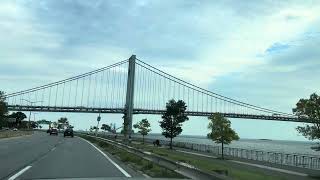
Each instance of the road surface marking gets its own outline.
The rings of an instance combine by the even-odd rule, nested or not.
[[[127,177],[131,177],[132,176],[128,173],[117,164],[109,157],[102,151],[93,144],[85,139],[81,138],[82,139],[88,143],[92,146],[98,151],[106,158],[119,170]]]
[[[296,172],[288,170],[277,168],[267,166],[256,164],[249,163],[232,160],[229,160],[229,161],[241,164],[243,164],[256,167],[265,169],[272,170],[280,172],[294,175],[303,176],[308,176],[307,174]]]
[[[54,147],[50,150],[53,151],[57,148],[55,147]]]
[[[185,153],[189,154],[193,154],[194,155],[206,157],[213,158],[218,158],[215,156],[211,156],[203,154],[202,154],[191,152],[180,150],[176,150],[176,151]]]
[[[8,180],[14,180],[26,171],[32,167],[33,166],[26,166],[25,168],[21,170],[17,173],[9,178]]]

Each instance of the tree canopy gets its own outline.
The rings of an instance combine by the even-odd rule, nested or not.
[[[0,91],[0,126],[1,126],[4,120],[4,118],[7,114],[8,112],[7,103],[5,102],[6,98],[4,92],[2,91]]]
[[[36,122],[39,124],[50,124],[52,122],[44,119],[43,119]]]
[[[102,130],[110,132],[111,130],[111,129],[110,125],[104,124],[102,124],[100,129],[102,129]]]
[[[319,96],[315,93],[314,93],[310,95],[309,99],[300,99],[297,103],[295,108],[293,108],[293,113],[301,118],[307,118],[311,120],[312,122],[311,124],[307,124],[304,126],[299,126],[296,128],[298,132],[310,140],[313,140],[320,139],[320,96]]]
[[[162,129],[162,133],[166,138],[170,138],[170,149],[172,149],[172,139],[178,135],[182,132],[182,123],[188,120],[188,118],[185,114],[186,109],[187,107],[184,101],[180,100],[176,101],[173,99],[166,104],[166,110],[164,114],[162,116],[162,121],[159,122]]]
[[[223,157],[223,145],[226,144],[230,144],[233,140],[237,140],[240,138],[239,137],[236,132],[232,129],[231,128],[231,123],[228,119],[224,117],[220,114],[218,113],[216,113],[207,118],[210,120],[208,127],[209,130],[211,130],[211,132],[207,134],[207,137],[211,139],[217,143],[221,143],[222,145],[222,159]]]
[[[60,117],[62,118],[58,119],[58,123],[67,124],[68,124],[68,119],[65,117]]]
[[[7,116],[10,118],[15,118],[15,122],[13,123],[8,123],[12,125],[9,126],[19,127],[18,126],[21,128],[22,119],[23,120],[28,117],[22,112],[14,112],[11,114]]]
[[[133,127],[140,130],[137,132],[140,133],[143,137],[143,144],[144,142],[144,136],[148,134],[151,131],[150,124],[147,119],[142,119],[141,121],[135,124],[134,125]]]

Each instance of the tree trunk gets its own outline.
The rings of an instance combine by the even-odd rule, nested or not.
[[[170,139],[170,149],[172,149],[172,136]]]
[[[143,136],[143,145],[144,143],[144,134]]]
[[[222,159],[224,159],[224,142],[222,140]]]

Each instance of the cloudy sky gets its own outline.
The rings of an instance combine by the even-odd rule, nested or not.
[[[53,0],[31,1],[25,0],[0,0],[0,90],[9,93],[55,81],[96,69],[129,58],[133,53],[142,60],[174,75],[217,93],[253,104],[289,113],[299,99],[307,97],[314,92],[319,92],[320,56],[320,1],[314,1],[173,1],[151,1],[75,0]],[[306,140],[293,129],[300,124],[279,122],[236,119],[231,123],[242,138],[264,138],[298,140]],[[65,115],[82,130],[95,124],[96,115],[55,113],[38,113],[35,118],[55,119]],[[204,118],[191,118],[184,125],[184,134],[205,135],[208,121]],[[120,115],[104,115],[102,119],[103,123],[116,122],[120,124]],[[158,125],[159,116],[148,116],[152,124],[154,132],[160,132]],[[136,121],[145,116],[135,116]]]

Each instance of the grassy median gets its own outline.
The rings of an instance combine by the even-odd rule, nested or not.
[[[137,144],[131,144],[136,148],[145,150],[167,158],[172,160],[181,162],[189,164],[208,172],[227,172],[227,176],[228,176],[234,179],[247,180],[284,180],[288,177],[281,177],[264,173],[262,170],[258,171],[255,169],[251,169],[245,166],[235,164],[236,166],[232,165],[232,162],[230,162],[223,160],[204,157],[188,154],[169,149],[165,147],[155,147],[151,145],[145,144],[147,145]]]
[[[3,130],[5,131],[0,131],[0,139],[5,138],[15,137],[29,135],[33,134],[33,131],[17,131],[7,130]]]
[[[134,169],[142,172],[146,174],[151,177],[166,178],[185,178],[185,177],[171,170],[165,168],[156,164],[146,160],[136,155],[116,147],[115,146],[99,140],[92,137],[90,137],[83,135],[78,135],[81,137],[88,140],[93,143],[99,146],[106,151],[116,157],[120,160]]]

